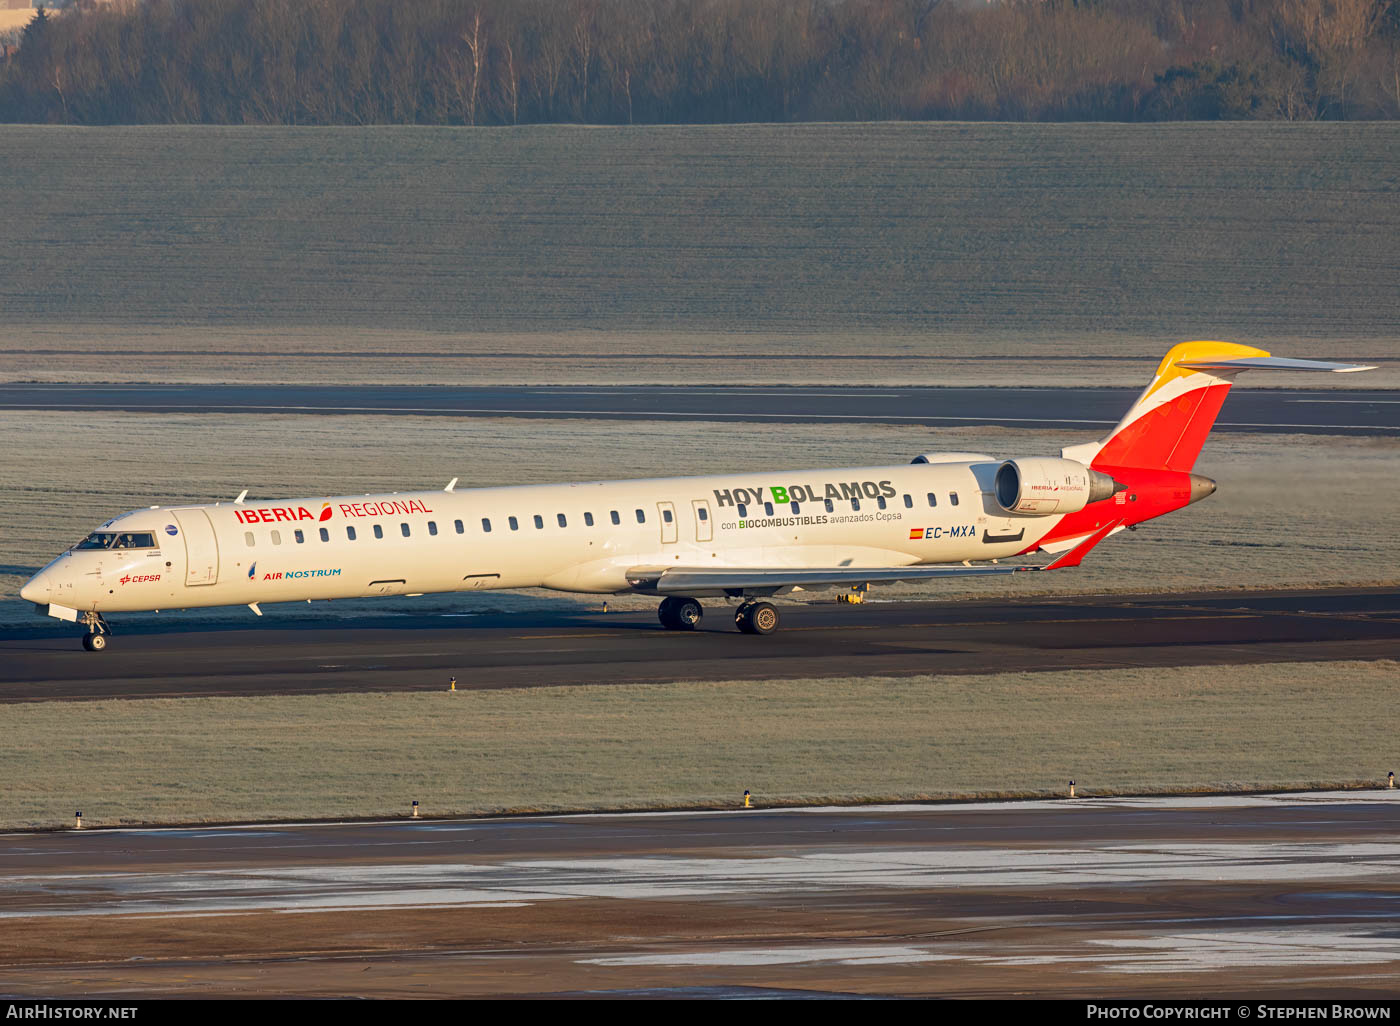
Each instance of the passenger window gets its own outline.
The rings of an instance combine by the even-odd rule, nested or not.
[[[592,512],[585,512],[584,517],[585,525],[590,527],[594,526],[594,520]]]
[[[834,504],[833,500],[828,498],[824,500],[824,507],[826,512],[830,513],[834,512]]]
[[[374,538],[379,539],[383,539],[383,530],[381,525],[375,524],[373,527]]]
[[[355,527],[347,525],[346,529],[347,539],[351,541],[355,541],[357,536]]]
[[[851,502],[853,511],[860,511],[860,500],[857,498],[852,498]]]
[[[645,512],[641,509],[636,509],[635,512],[636,519],[639,524],[645,524]]]
[[[913,508],[913,502],[912,495],[906,493],[903,496],[903,500],[905,508]]]
[[[564,514],[560,513],[556,515],[559,528],[564,528],[567,526],[566,517]]]
[[[928,504],[931,509],[937,506],[936,495],[930,491],[927,495]]]
[[[959,498],[958,493],[954,492],[949,493],[950,504],[954,506],[959,505]]]
[[[703,507],[699,507],[697,511],[699,520],[703,522],[708,520],[708,510]]]
[[[320,540],[324,542],[329,542],[329,533],[328,529],[323,527],[319,529]]]
[[[765,515],[772,517],[774,512],[774,508],[772,502],[765,502],[764,507]]]
[[[798,502],[795,501],[790,504],[792,513],[797,515],[800,511],[800,506]]]
[[[427,525],[429,536],[436,536],[438,532],[436,523],[433,521],[429,521]]]
[[[245,532],[245,540],[247,547],[254,547],[255,543],[255,539],[252,532]]]
[[[738,515],[741,520],[747,518],[747,508],[746,504],[738,504],[737,509]]]
[[[492,529],[490,518],[483,518],[481,522],[484,533],[490,533]]]
[[[294,532],[294,537],[297,544],[304,544],[305,539],[303,530],[297,529]]]
[[[664,521],[669,524],[673,522],[673,515],[671,509],[664,509],[662,512]]]
[[[885,510],[887,507],[887,503],[885,497],[882,496],[877,499],[877,505],[880,510]]]
[[[615,525],[620,525],[620,516],[618,511],[614,510],[610,513],[611,523]]]
[[[408,523],[404,522],[405,523],[401,523],[401,532],[404,537],[410,537],[410,528]]]
[[[458,519],[454,521],[455,532],[460,535],[464,533],[464,524],[462,520]]]
[[[538,529],[543,529],[543,520],[542,516],[538,515],[534,515],[533,518],[534,526]]]
[[[507,518],[510,530],[517,531],[519,527],[517,518],[514,515]]]
[[[270,533],[271,540],[274,545],[281,545],[281,538],[280,531],[276,530],[272,530]]]

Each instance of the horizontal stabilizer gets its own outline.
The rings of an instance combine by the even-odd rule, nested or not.
[[[1253,369],[1272,370],[1324,371],[1347,373],[1374,370],[1377,366],[1268,356],[1259,357],[1183,360],[1177,361],[1176,366],[1196,370],[1235,371]]]

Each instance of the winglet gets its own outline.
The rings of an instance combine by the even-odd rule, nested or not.
[[[1106,523],[1084,539],[1071,549],[1047,565],[1042,569],[1051,570],[1079,566],[1087,553],[1117,528],[1123,521],[1119,519]]]

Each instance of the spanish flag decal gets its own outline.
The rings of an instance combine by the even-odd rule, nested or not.
[[[924,528],[912,528],[909,535],[910,540],[922,540],[924,536]]]

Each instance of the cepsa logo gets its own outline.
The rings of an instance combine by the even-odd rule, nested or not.
[[[139,576],[124,575],[119,582],[123,585],[130,583],[139,583],[156,582],[161,579],[161,575],[157,574],[155,575],[137,575]]]
[[[234,510],[238,521],[246,524],[271,523],[282,521],[316,521],[323,522],[331,519],[335,512],[335,508],[328,502],[322,505],[319,515],[313,515],[305,506]],[[422,501],[415,499],[357,503],[338,505],[341,515],[348,518],[358,518],[420,513],[429,514],[435,512]]]

